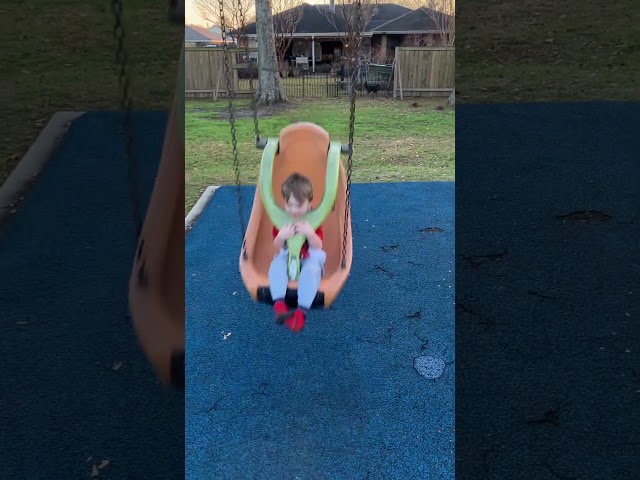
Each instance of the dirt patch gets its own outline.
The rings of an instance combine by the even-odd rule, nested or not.
[[[402,166],[419,165],[423,163],[426,159],[418,155],[409,156],[403,155],[400,155],[392,157],[391,162],[396,166]]]
[[[442,148],[442,144],[452,140],[446,139],[436,136],[426,136],[422,138],[416,137],[406,137],[403,139],[381,139],[377,141],[373,138],[373,142],[380,151],[387,152],[403,152],[408,154],[412,154],[415,152],[421,152],[435,150]]]
[[[267,106],[258,107],[258,118],[266,118],[274,116],[291,109],[295,106],[283,103]],[[251,108],[236,108],[234,111],[234,118],[239,119],[249,119],[253,118],[254,112]],[[228,107],[226,107],[217,112],[206,116],[205,118],[217,120],[229,120],[230,117]],[[197,108],[192,111],[199,112],[204,112],[208,110],[204,109],[199,109]]]

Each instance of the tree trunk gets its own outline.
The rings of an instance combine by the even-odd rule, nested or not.
[[[281,79],[287,77],[288,70],[287,65],[284,59],[284,52],[278,52],[278,66]]]
[[[447,105],[452,106],[456,105],[455,104],[455,88],[450,95],[447,101]]]
[[[275,37],[271,9],[269,0],[255,0],[256,12],[256,18],[258,53],[259,81],[259,92],[258,103],[262,105],[269,105],[287,101],[285,93],[280,81],[279,68],[275,45]]]

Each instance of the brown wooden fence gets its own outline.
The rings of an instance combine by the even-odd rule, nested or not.
[[[455,47],[396,47],[393,74],[393,82],[388,81],[386,87],[380,79],[369,78],[369,84],[380,84],[380,88],[373,95],[385,94],[400,98],[422,96],[448,96],[454,88],[455,80]],[[198,48],[186,47],[185,52],[185,96],[189,98],[215,98],[228,95],[224,67],[224,57],[222,48]],[[346,94],[348,89],[333,74],[318,74],[305,78],[287,79],[283,80],[287,96],[334,96]],[[249,78],[241,78],[240,71],[249,66],[245,58],[247,52],[243,49],[230,49],[230,66],[232,87],[238,96],[248,96],[256,86],[256,74],[251,86]],[[361,85],[359,94],[366,95],[371,94]],[[257,52],[256,48],[249,52]]]
[[[224,67],[224,54],[222,48],[209,48],[187,47],[185,51],[185,96],[190,98],[226,96],[227,88]],[[252,93],[247,88],[249,82],[240,82],[238,71],[247,68],[249,64],[245,61],[246,49],[229,49],[230,65],[233,90],[239,95]],[[250,53],[257,52],[257,49],[250,49]]]
[[[455,82],[455,47],[396,47],[395,52],[394,87],[394,97],[433,96],[448,96],[454,88]]]

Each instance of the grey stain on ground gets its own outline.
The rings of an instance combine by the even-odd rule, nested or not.
[[[442,359],[430,356],[420,356],[415,358],[414,363],[414,367],[419,374],[428,379],[434,379],[439,378],[444,373],[445,363]]]

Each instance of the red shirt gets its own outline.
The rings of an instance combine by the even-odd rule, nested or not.
[[[300,257],[301,259],[305,259],[309,257],[309,245],[308,241],[306,241],[303,246],[300,253]],[[322,240],[324,240],[323,237],[323,233],[322,226],[320,226],[315,232],[318,237]],[[275,239],[279,232],[279,230],[274,226],[272,230],[272,234],[274,239]]]

